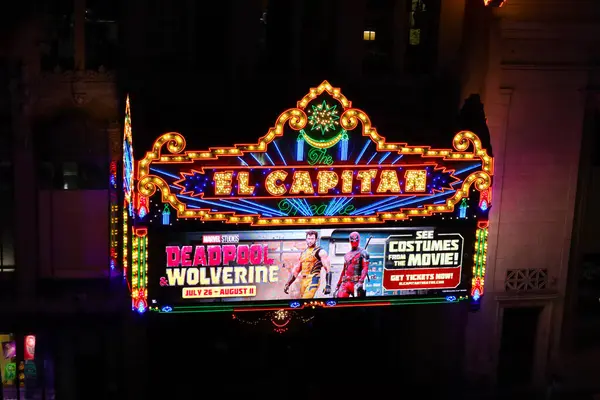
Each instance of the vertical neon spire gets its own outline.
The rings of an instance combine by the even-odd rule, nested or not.
[[[134,184],[134,161],[132,139],[131,117],[130,110],[130,103],[129,96],[126,97],[126,105],[123,144],[123,190],[124,194],[123,215],[123,271],[124,277],[127,277],[128,261],[128,228],[129,230],[128,218],[134,216],[133,186]]]

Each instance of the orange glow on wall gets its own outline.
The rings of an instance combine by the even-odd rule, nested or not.
[[[487,6],[494,7],[501,7],[508,1],[506,0],[484,0],[484,4]]]

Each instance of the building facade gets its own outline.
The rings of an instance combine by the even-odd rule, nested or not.
[[[2,331],[22,343],[27,335],[37,335],[40,352],[46,351],[57,371],[36,366],[49,395],[60,392],[60,398],[80,398],[82,389],[68,383],[79,372],[82,384],[100,384],[108,392],[128,390],[127,379],[105,371],[132,370],[144,379],[144,350],[152,338],[130,314],[124,281],[113,273],[110,262],[110,163],[120,161],[125,94],[131,93],[134,146],[139,153],[147,150],[155,137],[167,131],[179,131],[202,147],[229,145],[266,130],[274,117],[306,90],[325,79],[338,86],[372,116],[380,132],[391,140],[446,146],[457,129],[474,130],[493,151],[496,161],[488,250],[486,294],[479,312],[454,314],[435,309],[427,319],[415,311],[397,311],[422,329],[453,332],[436,345],[460,342],[459,351],[440,363],[452,370],[458,357],[471,380],[504,385],[544,385],[550,373],[562,374],[582,385],[591,383],[593,341],[581,347],[583,333],[598,325],[590,299],[599,298],[593,278],[599,251],[598,215],[593,200],[598,188],[598,125],[596,33],[600,11],[594,1],[540,3],[530,0],[487,1],[481,0],[370,0],[340,1],[260,0],[210,3],[132,0],[125,4],[87,0],[64,0],[52,8],[35,6],[14,19],[0,69],[2,110],[0,158],[1,199],[6,218],[0,219],[0,279],[4,289],[0,306],[7,321]],[[416,360],[422,375],[427,375],[429,366]],[[226,119],[230,130],[215,136]],[[391,331],[384,340],[395,340]]]
[[[471,35],[486,38],[478,43],[481,54],[475,49],[468,51],[469,65],[463,90],[479,93],[483,100],[496,161],[494,209],[491,213],[488,252],[487,300],[480,313],[470,316],[467,342],[474,345],[467,354],[467,364],[492,378],[497,383],[533,383],[540,386],[553,374],[578,387],[594,386],[590,373],[598,368],[573,351],[579,341],[574,335],[574,323],[582,318],[573,305],[579,291],[588,290],[587,304],[590,308],[590,296],[596,300],[592,313],[598,314],[598,282],[581,290],[581,271],[584,259],[598,253],[597,214],[591,204],[598,183],[593,160],[597,153],[597,129],[593,124],[597,110],[597,76],[595,40],[600,9],[594,2],[580,2],[576,8],[560,1],[549,4],[515,0],[481,18],[483,30],[473,25]],[[488,334],[479,337],[481,330]]]
[[[98,386],[98,391],[84,397],[106,398],[117,384],[118,375],[103,373],[111,369],[118,370],[116,354],[120,344],[123,310],[119,295],[126,296],[126,287],[112,278],[108,261],[109,213],[108,173],[111,162],[119,159],[121,104],[116,84],[114,43],[117,25],[115,17],[91,3],[62,1],[58,2],[22,2],[13,13],[5,15],[2,52],[2,152],[0,157],[2,168],[3,209],[0,259],[2,288],[2,341],[6,348],[15,348],[15,353],[4,354],[2,365],[2,398],[81,398],[88,385]],[[35,346],[22,347],[27,340]]]

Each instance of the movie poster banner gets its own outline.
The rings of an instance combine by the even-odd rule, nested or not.
[[[218,302],[262,302],[301,299],[352,299],[397,296],[421,296],[439,294],[465,294],[470,287],[470,273],[472,266],[473,230],[465,229],[461,232],[429,227],[412,228],[366,228],[274,230],[168,233],[163,242],[155,235],[150,251],[148,276],[149,298],[153,304],[186,304]]]

